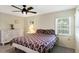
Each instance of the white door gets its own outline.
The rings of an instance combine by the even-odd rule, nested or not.
[[[79,52],[79,8],[76,9],[75,20],[75,33],[76,45],[76,52]]]

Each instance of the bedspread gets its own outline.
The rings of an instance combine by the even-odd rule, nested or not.
[[[36,51],[41,52],[42,54],[42,52],[45,53],[43,52],[48,52],[49,49],[53,48],[54,45],[56,41],[56,35],[52,35],[40,34],[28,34],[23,37],[22,35],[22,37],[18,37],[14,38],[12,42],[17,43],[24,46]]]

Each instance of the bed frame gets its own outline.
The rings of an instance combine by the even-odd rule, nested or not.
[[[27,53],[40,53],[37,51],[35,51],[27,47],[20,45],[16,43],[13,43],[12,46],[23,51]]]

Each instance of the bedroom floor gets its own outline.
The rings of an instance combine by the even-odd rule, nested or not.
[[[54,47],[51,51],[51,53],[74,53],[76,51],[73,49],[67,48],[59,46],[54,46]],[[8,44],[4,46],[0,46],[0,53],[24,53],[22,51],[18,52],[19,51],[15,51],[15,49],[10,45]]]
[[[70,48],[63,47],[59,46],[54,46],[54,47],[51,52],[52,53],[75,53],[75,50]]]

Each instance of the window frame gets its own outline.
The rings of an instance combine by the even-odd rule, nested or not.
[[[65,36],[70,35],[71,35],[71,17],[59,17],[57,18],[56,19],[56,26],[55,27],[57,36],[58,35],[67,35]],[[70,29],[67,31],[70,33],[66,34],[68,33],[65,33],[61,34],[63,33],[58,33],[58,21],[60,18],[61,20],[64,19],[68,19],[69,25],[66,26],[70,27],[66,29]]]

